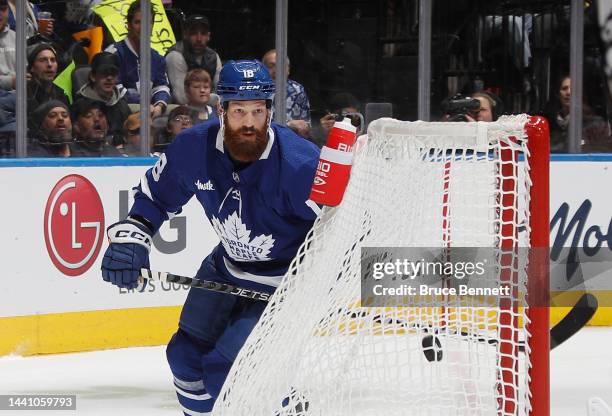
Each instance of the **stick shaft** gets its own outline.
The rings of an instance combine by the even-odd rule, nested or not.
[[[195,278],[177,275],[165,272],[154,271],[143,268],[139,280],[139,285],[144,285],[145,281],[150,280],[163,281],[171,283],[176,283],[215,292],[228,294],[261,301],[268,301],[272,294],[267,292],[258,291],[244,288],[229,284],[197,279]]]

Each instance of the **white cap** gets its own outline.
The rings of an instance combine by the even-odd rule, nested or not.
[[[351,122],[350,118],[346,117],[341,121],[337,121],[335,122],[333,127],[336,128],[342,129],[348,131],[352,133],[356,133],[357,131],[357,127],[353,126]]]

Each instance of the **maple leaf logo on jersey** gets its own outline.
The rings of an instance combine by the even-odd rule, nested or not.
[[[242,221],[235,211],[222,222],[217,218],[213,216],[212,220],[212,224],[222,243],[225,249],[232,259],[238,261],[264,261],[271,260],[268,256],[274,245],[275,239],[270,235],[261,235],[257,236],[251,240],[250,238],[251,232]]]

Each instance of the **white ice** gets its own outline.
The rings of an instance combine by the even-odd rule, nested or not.
[[[77,411],[42,413],[51,415],[124,416],[146,415],[151,416],[180,416],[181,412],[176,401],[170,372],[165,359],[164,347],[146,347],[83,353],[30,357],[25,358],[12,356],[0,357],[0,394],[77,394]],[[588,399],[593,396],[599,396],[612,406],[612,328],[586,328],[551,353],[551,416],[586,416]],[[40,415],[42,412],[24,411],[0,411],[0,415]]]

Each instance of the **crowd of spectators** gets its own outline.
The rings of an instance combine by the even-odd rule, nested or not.
[[[140,105],[140,43],[141,7],[140,0],[130,3],[125,18],[127,33],[121,41],[113,42],[106,27],[103,45],[87,59],[82,46],[90,43],[73,42],[72,46],[66,47],[67,26],[74,22],[50,19],[48,13],[44,16],[48,21],[43,25],[40,17],[44,7],[26,1],[27,66],[28,156],[37,157],[104,156],[141,156]],[[148,111],[152,120],[150,135],[150,155],[160,154],[180,131],[217,116],[217,97],[214,91],[222,63],[218,54],[208,46],[210,39],[210,24],[206,16],[192,15],[186,19],[182,28],[183,38],[169,48],[164,56],[152,48],[148,52],[151,57],[151,102]],[[13,0],[0,0],[0,72],[0,135],[15,135],[16,90],[15,7]],[[81,30],[104,24],[89,10],[87,14],[88,23],[81,21],[75,30]],[[71,91],[66,90],[65,85],[57,82],[59,75],[72,64]],[[152,7],[152,24],[160,11]],[[90,7],[100,1],[90,3]]]
[[[182,38],[161,53],[152,48],[147,52],[140,51],[141,17],[141,0],[132,1],[125,14],[126,37],[115,42],[104,22],[91,8],[102,0],[92,0],[88,4],[74,0],[65,3],[62,16],[71,15],[70,19],[52,15],[44,2],[38,5],[26,0],[27,70],[28,156],[141,156],[140,105],[140,58],[142,53],[150,53],[151,61],[151,103],[147,111],[151,118],[150,155],[162,152],[181,130],[217,117],[218,96],[214,93],[223,59],[209,45],[212,36],[210,19],[202,15],[188,15],[181,23]],[[360,130],[364,127],[361,105],[353,95],[343,91],[332,95],[322,115],[312,118],[309,97],[303,85],[290,78],[290,63],[287,57],[286,124],[303,137],[322,146],[334,122],[347,115]],[[0,0],[0,139],[12,136],[14,142],[16,97],[15,0]],[[559,85],[558,92],[543,113],[550,121],[552,150],[565,153],[569,115],[569,77],[563,77]],[[583,151],[612,151],[612,141],[607,121],[595,114],[586,100],[583,104]],[[479,92],[471,95],[482,103],[479,113],[471,115],[474,120],[493,121],[502,113],[502,102],[493,93]],[[90,42],[75,41],[75,31],[84,31],[102,26],[103,40],[96,50],[86,50]],[[273,78],[277,78],[276,51],[272,48],[260,58]],[[72,70],[70,91],[65,84],[56,82],[67,68]],[[152,9],[152,23],[165,11]]]

